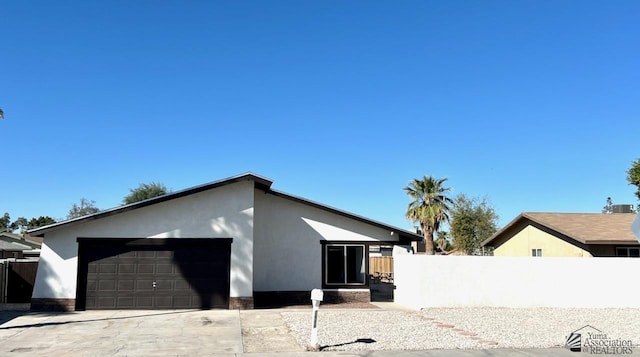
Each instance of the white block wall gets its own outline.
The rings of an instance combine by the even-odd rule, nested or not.
[[[606,307],[640,307],[640,297],[636,292],[638,288],[638,276],[640,272],[640,259],[628,258],[593,258],[511,257],[449,256],[399,255],[394,257],[395,303],[416,309],[434,307],[587,307],[595,308]]]

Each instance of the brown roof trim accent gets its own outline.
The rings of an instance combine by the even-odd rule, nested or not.
[[[586,244],[593,245],[618,245],[623,246],[621,245],[628,246],[640,246],[640,242],[634,242],[627,240],[615,240],[617,241],[609,240],[588,240],[587,239]]]
[[[215,188],[247,180],[254,181],[256,188],[267,189],[271,186],[272,181],[263,177],[250,173],[244,174],[216,181],[170,193],[160,196],[102,211],[89,215],[69,220],[63,221],[46,226],[27,231],[32,235],[41,236],[50,231],[58,229],[63,226],[67,226],[90,221],[129,211],[174,199],[183,197]]]

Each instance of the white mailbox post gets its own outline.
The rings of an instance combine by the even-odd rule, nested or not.
[[[313,289],[311,292],[311,297],[313,309],[312,323],[311,330],[310,343],[310,347],[314,350],[319,350],[319,347],[317,333],[317,319],[320,302],[323,301],[323,291],[320,289]]]

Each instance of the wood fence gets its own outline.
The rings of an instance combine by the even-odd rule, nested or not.
[[[393,256],[379,256],[375,257],[369,257],[369,274],[374,277],[382,277],[389,278],[393,276]]]
[[[37,261],[13,261],[5,260],[0,263],[0,303],[30,303],[36,275],[38,263]]]

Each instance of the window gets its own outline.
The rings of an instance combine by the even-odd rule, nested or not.
[[[365,285],[365,245],[325,245],[325,283],[328,285]]]
[[[617,247],[616,250],[616,256],[619,257],[640,257],[640,247]]]
[[[534,257],[542,257],[542,249],[537,248],[535,249],[531,249],[531,256]]]

